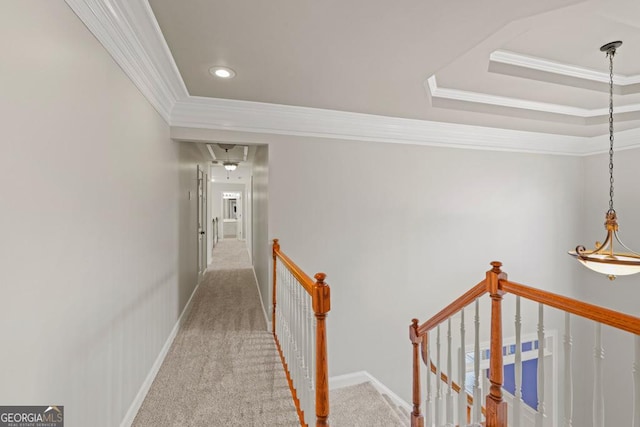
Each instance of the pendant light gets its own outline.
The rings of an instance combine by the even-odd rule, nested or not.
[[[620,40],[603,45],[600,50],[605,52],[610,61],[609,72],[610,77],[609,86],[609,138],[610,142],[609,159],[610,190],[609,208],[605,216],[605,227],[607,234],[604,243],[596,242],[595,250],[588,250],[583,246],[577,246],[575,250],[568,253],[587,267],[599,273],[607,275],[610,280],[614,280],[616,276],[636,274],[640,272],[640,255],[626,247],[619,238],[617,218],[613,203],[614,188],[613,167],[614,142],[613,125],[613,60],[617,48],[623,44]],[[619,246],[624,252],[617,252]]]
[[[227,157],[227,161],[225,161],[224,160],[223,165],[226,171],[233,171],[237,169],[238,163],[236,162],[232,162],[229,160],[229,156],[228,152],[229,148],[225,148],[226,155]]]

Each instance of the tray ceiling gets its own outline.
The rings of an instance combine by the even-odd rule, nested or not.
[[[640,123],[640,85],[634,83],[634,76],[640,76],[640,6],[629,0],[559,1],[526,1],[446,2],[403,0],[392,2],[377,0],[303,2],[288,0],[274,2],[195,1],[150,0],[149,2],[190,96],[240,100],[405,118],[577,136],[590,136],[606,134],[607,85],[598,79],[608,72],[608,63],[598,46],[613,40],[624,40],[616,58],[616,106],[618,131],[637,127]],[[207,70],[214,65],[230,66],[237,74],[232,80],[214,79]]]

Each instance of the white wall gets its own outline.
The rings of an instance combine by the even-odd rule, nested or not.
[[[200,155],[191,145],[171,142],[167,126],[78,19],[61,1],[0,2],[0,113],[4,119],[0,161],[0,190],[3,202],[0,225],[0,284],[5,305],[0,312],[0,331],[6,351],[0,352],[0,400],[5,404],[65,404],[68,425],[118,425],[193,290],[197,280],[196,183],[195,167]],[[480,280],[492,259],[500,259],[513,280],[572,295],[637,315],[637,277],[618,278],[612,287],[603,277],[580,270],[564,251],[604,236],[603,217],[607,204],[606,156],[579,158],[269,136],[253,142],[270,142],[256,151],[253,192],[254,261],[265,306],[270,309],[269,275],[270,238],[280,238],[283,249],[310,274],[325,270],[334,295],[329,327],[330,371],[334,375],[366,369],[407,400],[410,396],[408,322],[414,316],[424,320]],[[640,211],[637,193],[639,150],[622,152],[616,158],[616,202],[623,237],[632,248],[640,249],[640,228],[633,225]],[[628,344],[611,335],[607,363],[622,374],[630,366]],[[618,420],[610,399],[607,425],[621,425],[628,420]],[[591,379],[577,374],[576,389],[588,389]],[[577,395],[576,408],[588,406],[587,395]],[[591,360],[579,357],[577,367],[588,369]],[[607,391],[614,394],[620,384],[607,383]],[[589,324],[576,333],[589,335]],[[574,425],[590,425],[578,417]],[[581,353],[591,354],[589,343]]]
[[[329,363],[331,376],[366,369],[406,400],[410,400],[410,348],[408,326],[413,316],[425,320],[480,281],[492,260],[501,260],[512,280],[542,287],[563,294],[572,294],[579,268],[565,252],[575,244],[580,224],[575,219],[581,210],[582,159],[571,157],[465,150],[345,141],[335,141],[277,137],[269,146],[269,236],[280,238],[282,247],[310,276],[320,270],[326,272],[332,289],[332,308],[329,318]]]
[[[631,425],[632,391],[633,337],[629,334],[616,331],[611,328],[603,327],[603,336],[605,351],[605,413],[607,426]],[[615,190],[614,203],[618,216],[620,238],[633,250],[640,252],[640,197],[638,192],[640,149],[616,151],[614,164]],[[584,227],[576,244],[582,244],[591,250],[596,240],[602,241],[606,235],[604,227],[605,213],[608,209],[609,193],[608,154],[585,157],[584,190],[585,194]],[[580,299],[640,317],[640,275],[622,276],[611,282],[604,276],[583,268],[578,284]],[[589,321],[577,321],[576,334],[574,338],[575,356],[575,408],[592,408],[594,325]],[[591,410],[575,412],[574,425],[591,426]],[[609,145],[606,135],[602,142],[604,150]]]
[[[42,0],[0,2],[0,114],[3,118],[0,160],[0,192],[3,204],[0,213],[0,287],[3,304],[0,314],[0,334],[3,344],[0,353],[0,401],[4,405],[64,404],[68,426],[118,426],[197,283],[196,172],[197,150],[172,142],[166,124],[63,1]]]
[[[262,298],[262,302],[266,312],[270,316],[272,309],[271,310],[270,272],[271,248],[269,224],[270,206],[269,193],[270,181],[269,183],[270,159],[269,147],[265,145],[260,145],[256,149],[253,166],[252,211],[252,227],[253,245],[252,243],[253,254],[252,259]]]
[[[246,185],[245,212],[243,213],[245,220],[245,227],[246,231],[245,235],[245,239],[247,247],[252,265],[253,265],[253,230],[252,232],[253,224],[253,192],[252,188],[253,184],[253,171]]]

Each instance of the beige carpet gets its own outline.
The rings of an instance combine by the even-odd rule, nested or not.
[[[212,261],[209,270],[226,269],[241,269],[252,268],[247,248],[245,242],[235,239],[223,239],[218,242],[214,248],[212,256]]]
[[[266,325],[247,251],[243,241],[223,240],[214,249],[212,266],[207,273],[194,297],[192,309],[185,323],[179,332],[148,394],[133,423],[135,427],[199,426],[297,426],[299,423],[279,357],[271,334],[266,331]]]
[[[194,297],[190,314],[175,339],[132,425],[136,427],[215,426],[298,426],[299,422],[272,335],[266,331],[266,325],[247,251],[244,242],[229,239],[220,241],[214,250],[212,263]],[[408,417],[396,410],[369,382],[332,391],[330,395],[331,427],[390,427],[407,425]]]
[[[330,402],[331,410],[330,421],[331,427],[404,427],[410,424],[409,416],[401,413],[390,405],[390,401],[384,398],[370,382],[360,384],[330,391]]]

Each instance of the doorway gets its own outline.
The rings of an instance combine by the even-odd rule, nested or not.
[[[222,220],[222,237],[225,239],[233,239],[243,240],[243,201],[241,192],[228,192],[226,191],[222,193],[222,212],[221,216]]]
[[[197,199],[197,208],[198,258],[198,271],[201,276],[205,272],[207,265],[207,242],[206,229],[207,207],[207,190],[208,182],[207,174],[197,165],[197,190],[198,194]]]

